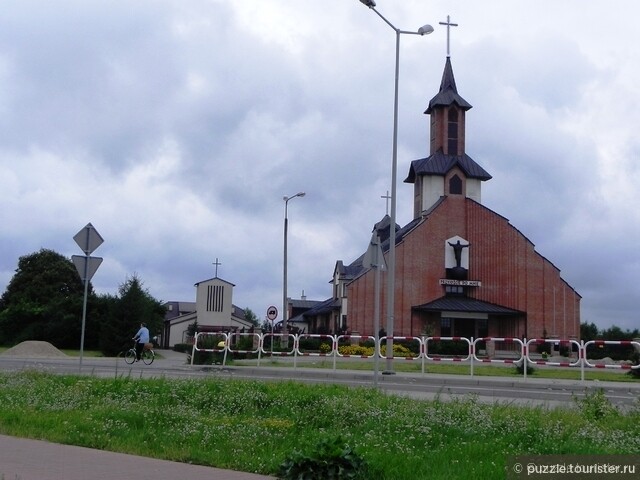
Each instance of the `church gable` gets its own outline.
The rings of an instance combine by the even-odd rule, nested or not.
[[[194,284],[196,287],[196,302],[198,318],[199,325],[230,325],[233,312],[233,306],[232,301],[234,285],[217,277]]]
[[[522,313],[512,328],[520,334],[542,336],[543,331],[567,337],[579,335],[579,295],[561,278],[559,269],[534,249],[534,244],[505,218],[471,199],[460,197],[444,197],[440,203],[404,234],[396,249],[396,298],[395,335],[417,335],[420,323],[415,316],[420,307],[448,295],[461,299],[472,299],[498,306],[506,311]],[[349,285],[349,300],[348,317],[350,326],[359,331],[372,332],[368,319],[372,316],[373,282],[373,271],[366,271]],[[552,321],[562,316],[564,323]],[[465,270],[463,277],[457,269]]]

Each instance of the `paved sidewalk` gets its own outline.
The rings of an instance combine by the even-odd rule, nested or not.
[[[145,480],[174,480],[178,479],[199,480],[266,480],[276,478],[254,474],[174,462],[86,448],[0,435],[0,479],[7,480],[124,480],[128,479]]]

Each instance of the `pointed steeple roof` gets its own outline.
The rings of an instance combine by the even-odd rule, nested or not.
[[[437,107],[446,107],[451,105],[454,103],[458,105],[458,107],[465,111],[473,107],[458,94],[452,67],[450,57],[447,57],[439,92],[430,100],[428,108],[424,113],[427,114],[431,114],[433,109]]]

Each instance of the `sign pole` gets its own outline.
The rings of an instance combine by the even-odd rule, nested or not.
[[[271,356],[273,359],[273,351],[274,331],[274,324],[278,314],[278,311],[276,307],[272,305],[267,308],[267,319],[271,321]]]
[[[80,346],[79,371],[82,370],[87,306],[89,281],[95,273],[102,261],[101,257],[91,257],[90,254],[101,245],[104,241],[92,224],[90,222],[73,237],[76,243],[85,254],[83,257],[79,256],[72,256],[72,260],[76,268],[84,283],[84,290]]]
[[[81,372],[83,360],[84,340],[85,336],[86,316],[87,307],[88,289],[89,280],[88,279],[89,253],[85,255],[84,276],[83,274],[84,281],[84,286],[83,309],[82,314],[81,333],[80,350],[79,369]]]

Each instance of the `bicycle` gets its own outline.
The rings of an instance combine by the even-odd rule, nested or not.
[[[155,358],[155,354],[151,346],[153,344],[146,344],[141,353],[141,360],[147,365],[152,364]],[[132,364],[136,361],[137,355],[135,345],[128,350],[124,353],[124,359],[127,364]]]

